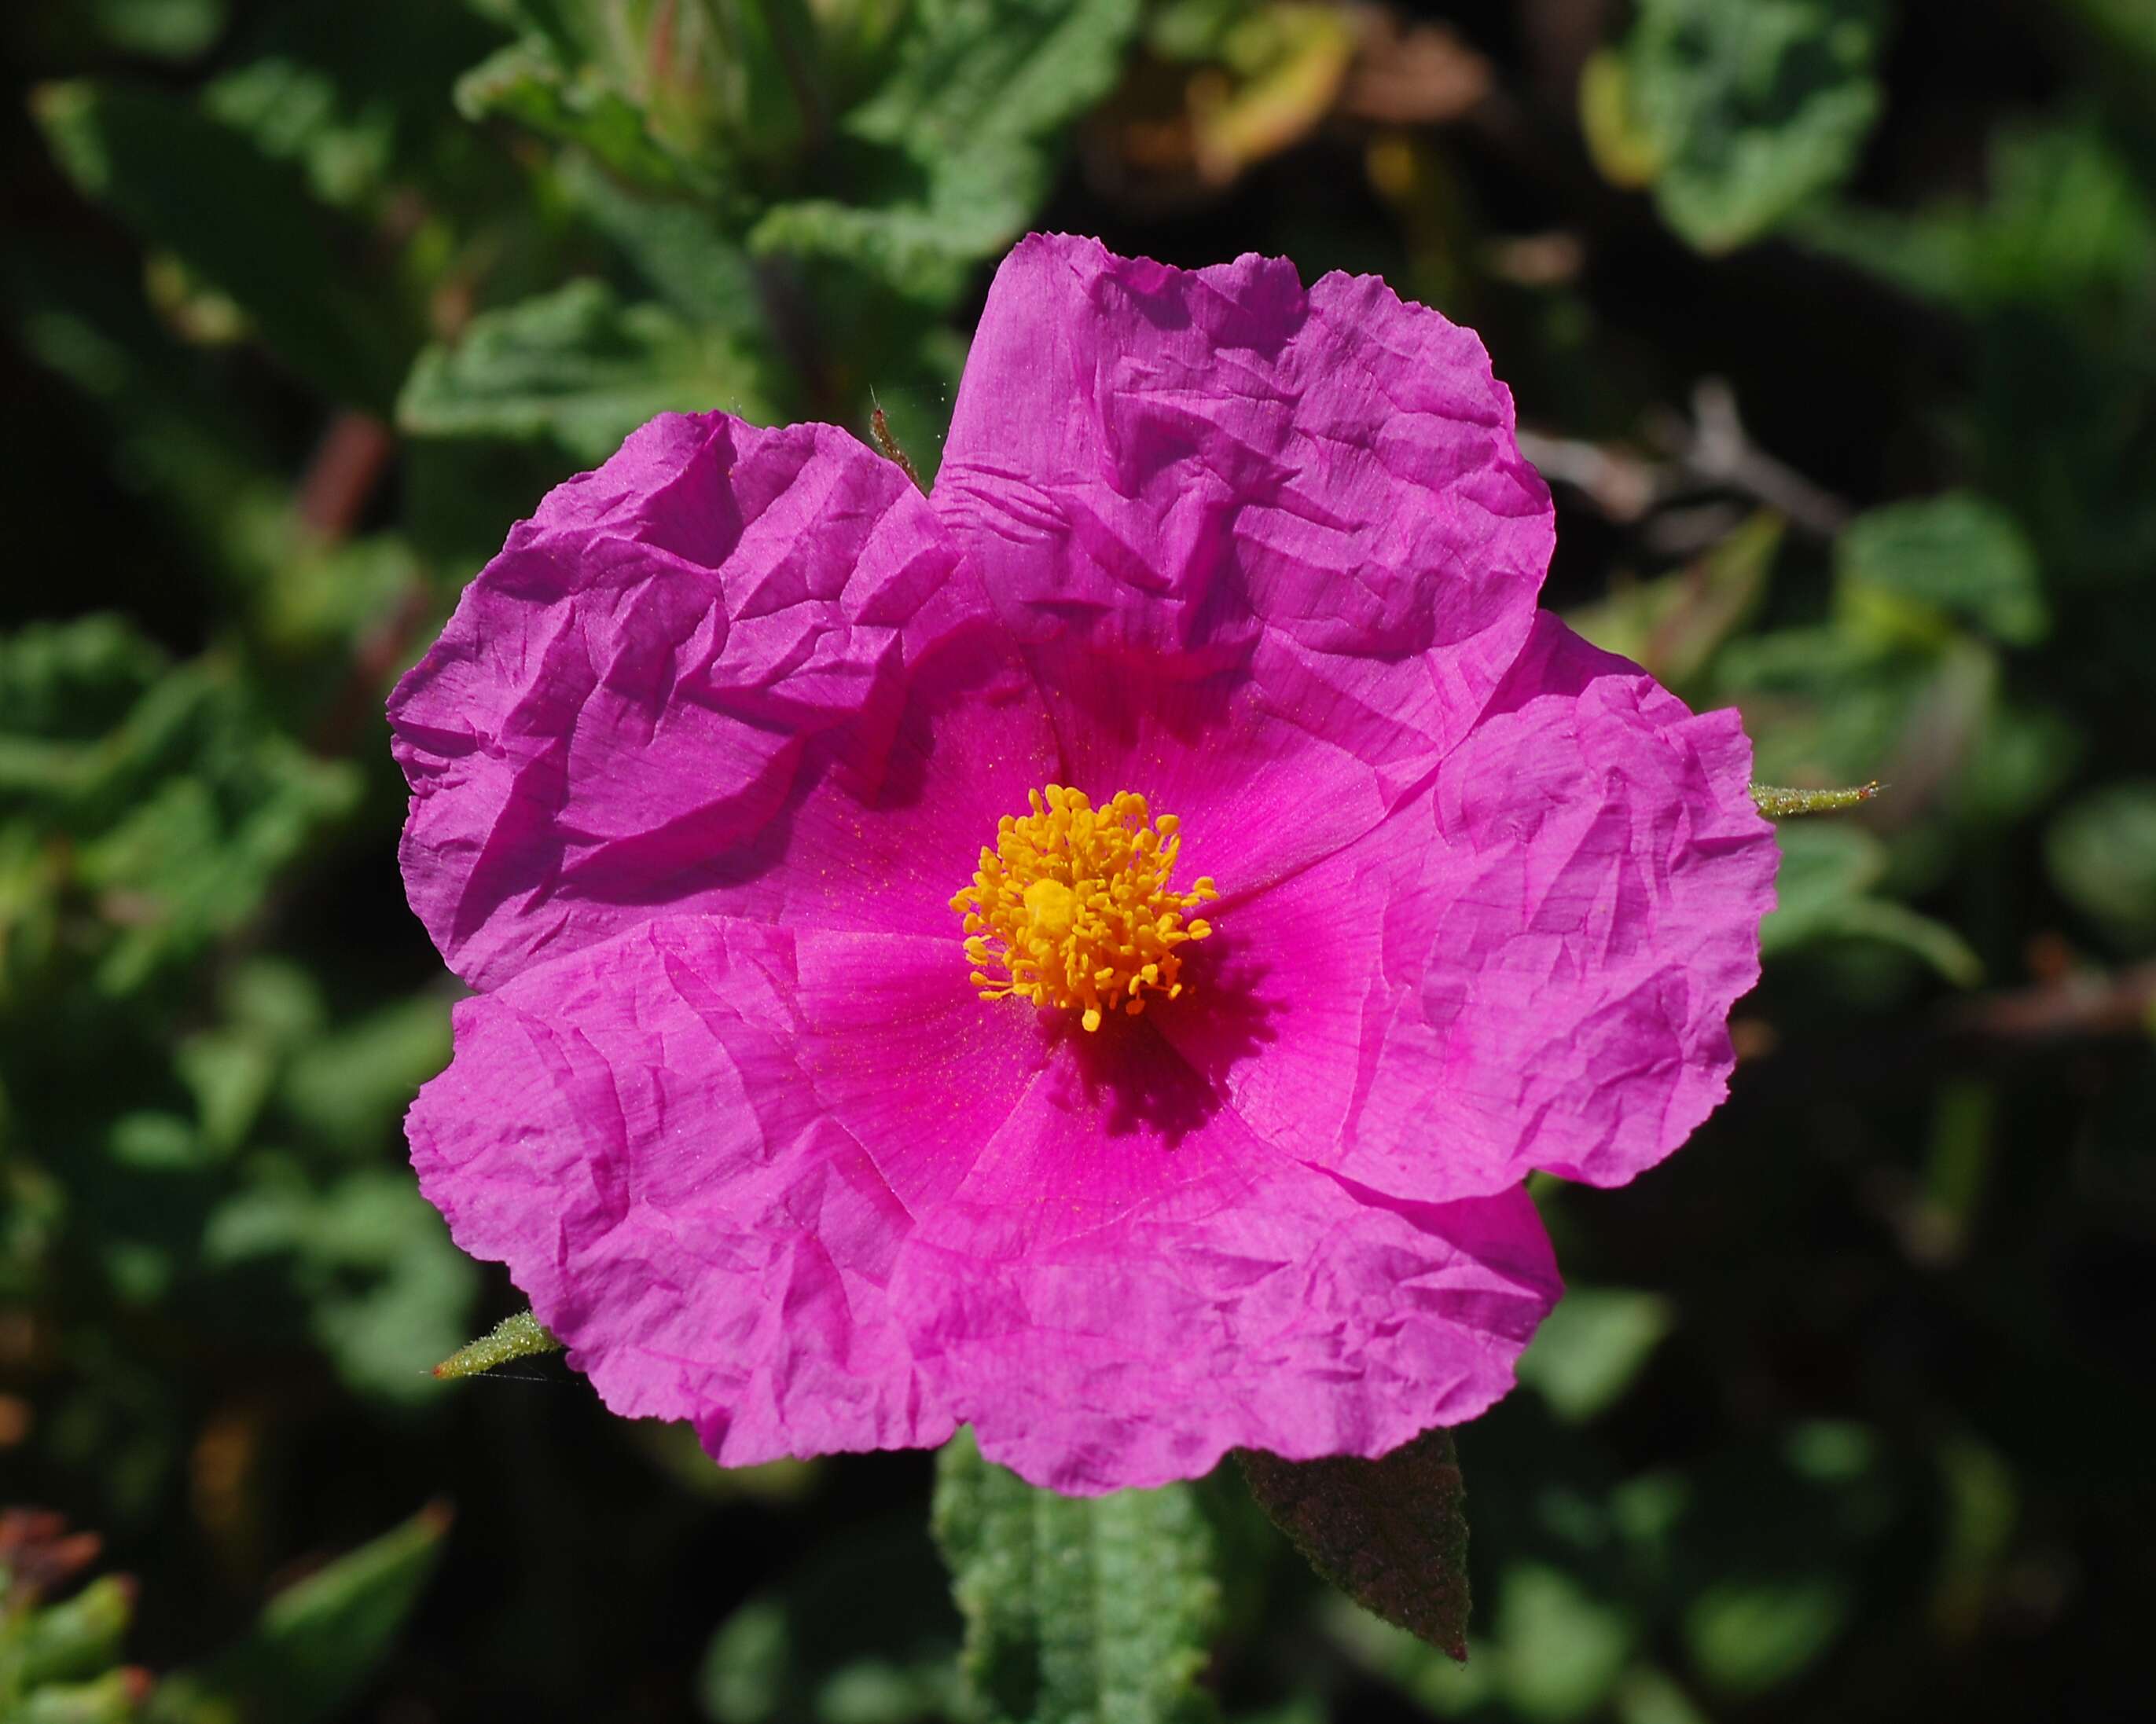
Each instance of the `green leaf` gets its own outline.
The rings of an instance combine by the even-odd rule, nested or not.
[[[2107,44],[2120,50],[2133,62],[2143,76],[2156,73],[2156,13],[2142,0],[2066,0],[2070,8],[2080,13]]]
[[[1571,1287],[1538,1329],[1517,1367],[1519,1380],[1539,1392],[1559,1418],[1575,1424],[1592,1419],[1620,1396],[1672,1326],[1676,1315],[1668,1300],[1656,1294],[1628,1290]]]
[[[561,187],[590,223],[619,250],[666,305],[693,325],[711,322],[739,332],[745,346],[753,351],[767,346],[755,264],[737,238],[702,204],[636,192],[602,171],[588,155],[571,154],[559,165]]]
[[[1214,1716],[1211,1698],[1198,1684],[1218,1621],[1219,1591],[1211,1571],[1212,1541],[1194,1494],[1185,1485],[1075,1499],[1036,1489],[981,1457],[970,1433],[962,1431],[940,1454],[932,1525],[953,1577],[953,1593],[967,1625],[962,1670],[979,1712],[993,1724],[1197,1724]]]
[[[1779,828],[1775,834],[1781,856],[1776,879],[1777,907],[1761,923],[1762,956],[1796,949],[1831,931],[1840,906],[1866,894],[1885,877],[1889,859],[1884,844],[1872,834],[1856,827],[1834,823]]]
[[[171,680],[172,707],[192,705],[201,690],[200,720],[186,726],[209,731],[200,761],[146,786],[115,825],[83,844],[77,858],[80,880],[105,902],[115,936],[99,970],[100,984],[113,996],[130,993],[162,966],[193,956],[255,915],[270,881],[305,850],[321,826],[350,809],[357,794],[357,772],[346,764],[319,762],[275,733],[246,739],[223,728],[227,716],[243,723],[245,702],[226,700],[213,683],[196,684],[182,672]],[[115,793],[137,775],[123,753],[112,772],[87,781],[94,793]],[[159,721],[164,713],[139,714],[127,731]],[[223,759],[209,751],[235,743]],[[162,688],[143,704],[150,706],[168,690]]]
[[[1706,1716],[1696,1706],[1680,1686],[1664,1671],[1650,1665],[1640,1665],[1628,1670],[1619,1683],[1612,1700],[1619,1724],[1710,1724]]]
[[[33,110],[62,167],[85,194],[110,208],[151,244],[174,252],[199,278],[214,285],[242,306],[264,342],[288,367],[336,400],[386,413],[413,342],[410,324],[353,283],[354,270],[371,248],[371,239],[316,201],[296,167],[269,158],[243,136],[175,97],[151,91],[79,83],[46,86],[36,95]]]
[[[1686,1611],[1682,1626],[1693,1662],[1706,1680],[1718,1689],[1738,1695],[1758,1694],[1786,1680],[1818,1659],[1837,1637],[1852,1614],[1850,1584],[1841,1577],[1821,1574],[1792,1578],[1735,1578],[1717,1583],[1701,1594]]]
[[[921,0],[893,49],[891,69],[879,88],[841,121],[831,194],[777,203],[749,233],[752,250],[837,263],[864,272],[922,304],[946,305],[965,290],[973,264],[1001,252],[1021,233],[1050,188],[1056,134],[1113,88],[1140,18],[1137,0]]]
[[[2156,213],[2128,156],[2102,126],[2085,122],[2037,127],[2019,123],[2000,126],[1988,147],[1988,198],[1979,205],[1959,197],[1940,199],[1908,216],[1855,205],[1808,213],[1794,230],[1804,245],[1866,269],[1918,298],[1974,316],[2010,307],[2039,307],[2076,323],[2081,339],[2107,347],[2118,341],[2140,344],[2147,297],[2156,266]],[[2101,357],[2115,371],[2118,354],[2107,351]]]
[[[458,103],[469,115],[498,113],[592,152],[616,172],[649,189],[695,192],[706,199],[738,195],[745,174],[763,165],[787,165],[813,145],[833,101],[816,20],[805,0],[747,0],[685,7],[670,0],[527,0],[488,8],[521,32],[520,39],[469,74],[458,87]]]
[[[1778,907],[1761,922],[1761,955],[1768,958],[1835,940],[1869,940],[1896,947],[1917,958],[1956,986],[1972,987],[1983,978],[1982,961],[1956,930],[1900,904],[1871,895],[1871,888],[1884,879],[1889,861],[1885,845],[1871,834],[1845,824],[1809,824],[1776,829],[1782,859],[1777,881]]]
[[[65,837],[65,845],[13,877],[27,888],[43,873],[52,888],[86,895],[101,914],[69,948],[93,963],[99,983],[110,995],[127,994],[168,966],[188,959],[255,915],[270,882],[357,799],[358,775],[348,763],[316,760],[278,733],[227,662],[203,659],[144,680],[157,654],[109,619],[92,619],[0,639],[0,695],[18,694],[0,706],[0,806],[31,814],[41,831]],[[19,722],[30,734],[8,734]]]
[[[1345,1456],[1298,1463],[1251,1450],[1239,1455],[1255,1496],[1317,1571],[1366,1609],[1452,1656],[1464,1661],[1470,1602],[1466,1562],[1468,1529],[1463,1510],[1464,1485],[1450,1432],[1439,1428],[1375,1460]]]
[[[389,167],[395,143],[394,115],[377,106],[355,114],[343,113],[336,80],[328,70],[272,56],[228,72],[203,90],[203,106],[210,116],[251,138],[267,156],[302,164],[314,194],[336,207],[351,207],[380,184]]]
[[[1584,118],[1588,135],[1620,182],[1650,178],[1658,208],[1681,235],[1701,250],[1723,251],[1758,238],[1850,172],[1882,105],[1876,69],[1885,23],[1881,0],[1640,0],[1636,22],[1614,59],[1604,59],[1583,93],[1593,101]]]
[[[1905,634],[1892,644],[1860,631],[1845,614],[1831,626],[1789,628],[1732,640],[1717,658],[1714,687],[1718,698],[1738,702],[1755,747],[1754,772],[1769,786],[1849,786],[1876,778],[1896,798],[1925,801],[1928,787],[1952,782],[1957,767],[1970,758],[1998,705],[1999,654],[1989,644],[1957,629],[1921,643]]]
[[[88,1680],[116,1661],[133,1614],[134,1587],[118,1576],[106,1576],[91,1583],[74,1595],[34,1611],[18,1624],[0,1621],[8,1632],[0,1636],[0,1699],[15,1689]]]
[[[1511,1709],[1525,1719],[1553,1723],[1586,1717],[1603,1702],[1620,1677],[1631,1651],[1637,1629],[1622,1609],[1595,1596],[1573,1575],[1540,1562],[1509,1565],[1500,1581],[1494,1624],[1498,1686]]]
[[[284,1078],[280,1097],[286,1112],[319,1140],[355,1156],[372,1156],[396,1137],[396,1128],[423,1083],[445,1067],[452,1048],[448,1002],[424,994],[384,1007],[311,1043],[294,1059]]]
[[[262,1724],[312,1724],[336,1716],[358,1693],[393,1644],[432,1578],[451,1518],[446,1506],[434,1503],[399,1526],[279,1593],[264,1609],[253,1632],[198,1674],[178,1674],[161,1686],[147,1715],[151,1724],[182,1724],[214,1708]]]
[[[2079,798],[2052,821],[2046,838],[2046,858],[2052,880],[2061,893],[2123,945],[2137,948],[2156,940],[2156,780],[2136,780],[2110,785]]]
[[[1468,1642],[1470,1658],[1464,1665],[1341,1602],[1327,1624],[1331,1634],[1352,1659],[1395,1686],[1434,1717],[1513,1718],[1533,1724],[1566,1724],[1597,1716],[1609,1701],[1640,1636],[1641,1624],[1633,1608],[1590,1587],[1569,1569],[1594,1561],[1581,1552],[1563,1567],[1541,1561],[1509,1562],[1497,1578],[1490,1625]]]
[[[371,0],[363,7],[336,0],[289,0],[249,17],[233,66],[203,87],[202,106],[211,116],[246,135],[265,155],[300,164],[316,196],[339,208],[380,211],[403,188],[424,185],[429,202],[460,202],[475,189],[474,172],[498,200],[508,188],[506,177],[494,178],[495,162],[471,149],[470,133],[442,97],[460,73],[495,45],[499,33],[443,0]]]
[[[757,1591],[722,1624],[706,1650],[698,1682],[704,1713],[716,1724],[924,1724],[961,1712],[957,1654],[960,1624],[943,1587],[935,1549],[916,1517],[908,1516],[865,1527],[855,1524],[822,1544],[775,1585]],[[863,1598],[879,1601],[871,1612],[859,1609]]]
[[[228,0],[93,0],[91,8],[100,30],[116,47],[137,54],[177,60],[191,59],[211,46],[227,26],[229,11]]]
[[[140,1670],[113,1670],[88,1683],[43,1686],[28,1694],[18,1708],[7,1714],[10,1724],[128,1724],[141,1717],[140,1701],[148,1678]]]
[[[628,434],[661,411],[725,408],[752,420],[770,420],[773,382],[754,335],[725,323],[694,326],[662,305],[622,305],[604,283],[575,280],[553,293],[476,317],[454,348],[434,347],[421,355],[398,403],[400,428],[416,436],[548,440],[576,460],[593,464],[613,454]]]
[[[25,350],[94,408],[115,474],[125,490],[152,499],[180,532],[175,535],[171,578],[185,580],[191,559],[218,569],[252,562],[256,521],[290,515],[290,478],[272,444],[214,391],[202,355],[178,346],[152,314],[140,282],[115,273],[103,249],[49,248],[16,259],[8,285],[22,310],[20,332]]]
[[[347,1175],[319,1192],[287,1179],[260,1178],[228,1198],[213,1213],[202,1238],[205,1260],[220,1267],[266,1258],[282,1260],[314,1341],[356,1389],[388,1400],[424,1399],[439,1387],[429,1365],[451,1351],[467,1326],[478,1274],[473,1264],[454,1248],[442,1222],[405,1176],[373,1167]]]
[[[120,722],[167,667],[167,654],[116,615],[90,615],[64,623],[33,624],[0,639],[0,712],[12,736],[61,741],[91,740]]]
[[[459,80],[454,93],[459,112],[475,121],[499,115],[548,136],[588,150],[596,159],[635,183],[660,190],[711,194],[716,188],[708,173],[654,139],[647,129],[643,110],[616,90],[575,78],[542,47],[523,41],[499,50]]]
[[[1852,521],[1835,542],[1837,601],[1850,608],[1852,620],[1889,639],[1913,630],[1920,634],[1936,632],[1938,618],[1969,622],[2008,644],[2029,645],[2042,639],[2050,626],[2035,552],[2011,517],[1997,506],[1969,493],[1954,493],[1871,511]]]

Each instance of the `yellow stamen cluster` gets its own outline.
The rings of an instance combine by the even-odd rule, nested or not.
[[[1152,817],[1142,796],[1122,791],[1097,810],[1081,793],[1054,784],[1029,793],[1031,813],[999,820],[995,849],[983,848],[973,883],[952,898],[951,907],[963,915],[966,952],[983,1000],[1019,997],[1040,1006],[1081,1008],[1085,1029],[1097,1030],[1106,1010],[1142,1013],[1148,990],[1174,998],[1180,992],[1178,947],[1213,932],[1204,920],[1185,921],[1185,913],[1219,896],[1214,880],[1201,876],[1187,894],[1170,889],[1180,844],[1175,816]]]

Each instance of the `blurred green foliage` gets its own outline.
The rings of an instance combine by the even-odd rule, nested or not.
[[[289,1586],[269,1601],[250,1629],[198,1670],[181,1670],[159,1680],[141,1668],[119,1665],[136,1609],[137,1586],[129,1578],[109,1574],[77,1586],[80,1571],[97,1555],[95,1535],[66,1534],[57,1516],[19,1511],[0,1516],[0,1713],[15,1724],[113,1724],[137,1717],[152,1724],[310,1724],[336,1716],[387,1650],[418,1599],[437,1562],[449,1516],[431,1507]]]
[[[1765,234],[1810,198],[1848,175],[1879,112],[1882,97],[1875,72],[1888,13],[1883,0],[1762,0],[1740,6],[1714,0],[1640,0],[1637,20],[1621,44],[1590,62],[1581,83],[1583,131],[1599,162],[1620,181],[1652,187],[1661,214],[1682,237],[1707,251],[1723,250]]]
[[[0,1711],[27,1718],[663,1718],[880,1724],[993,1717],[1609,1721],[2121,1717],[2146,1702],[2138,1619],[2156,1526],[2145,1443],[2156,1366],[2148,1272],[2156,1203],[2156,33],[2133,0],[1330,5],[1283,0],[36,0],[0,18],[13,67],[0,295],[13,568],[0,615],[0,1491],[97,1528],[140,1584],[0,1592]],[[1766,783],[1887,785],[1850,816],[1789,824],[1762,988],[1739,1008],[1732,1100],[1671,1165],[1621,1193],[1537,1187],[1574,1288],[1522,1365],[1522,1390],[1460,1435],[1476,1606],[1464,1670],[1325,1588],[1229,1472],[1155,1497],[1046,1505],[973,1455],[873,1457],[721,1474],[682,1432],[613,1422],[558,1360],[530,1357],[446,1393],[428,1368],[520,1301],[454,1249],[402,1165],[400,1112],[447,1056],[450,985],[402,904],[381,697],[516,518],[662,407],[866,425],[872,401],[930,475],[988,268],[1034,224],[1194,265],[1255,249],[1385,276],[1482,331],[1558,499],[1552,604],[1700,706],[1740,706]]]

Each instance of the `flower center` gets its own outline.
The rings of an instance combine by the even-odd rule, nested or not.
[[[1179,946],[1213,932],[1204,919],[1185,921],[1185,913],[1219,895],[1211,878],[1199,877],[1187,894],[1170,886],[1180,844],[1175,816],[1152,817],[1142,796],[1122,791],[1098,810],[1079,792],[1052,784],[1029,793],[1031,813],[999,820],[995,849],[983,848],[973,883],[952,898],[951,907],[963,915],[966,951],[983,1000],[1019,997],[1040,1006],[1081,1008],[1084,1029],[1096,1031],[1107,1009],[1139,1015],[1149,990],[1173,998],[1181,993]]]

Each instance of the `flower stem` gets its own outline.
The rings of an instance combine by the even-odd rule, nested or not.
[[[917,488],[926,490],[918,472],[891,431],[886,413],[880,404],[874,407],[870,417],[870,425],[873,439],[879,451],[887,459],[896,464]]]
[[[1761,813],[1770,819],[1845,811],[1876,798],[1882,787],[1876,780],[1860,786],[1837,789],[1808,789],[1753,785],[1750,792]]]
[[[564,1344],[540,1325],[529,1310],[504,1320],[485,1336],[470,1343],[432,1368],[436,1379],[454,1380],[482,1373],[516,1359],[561,1349]]]

